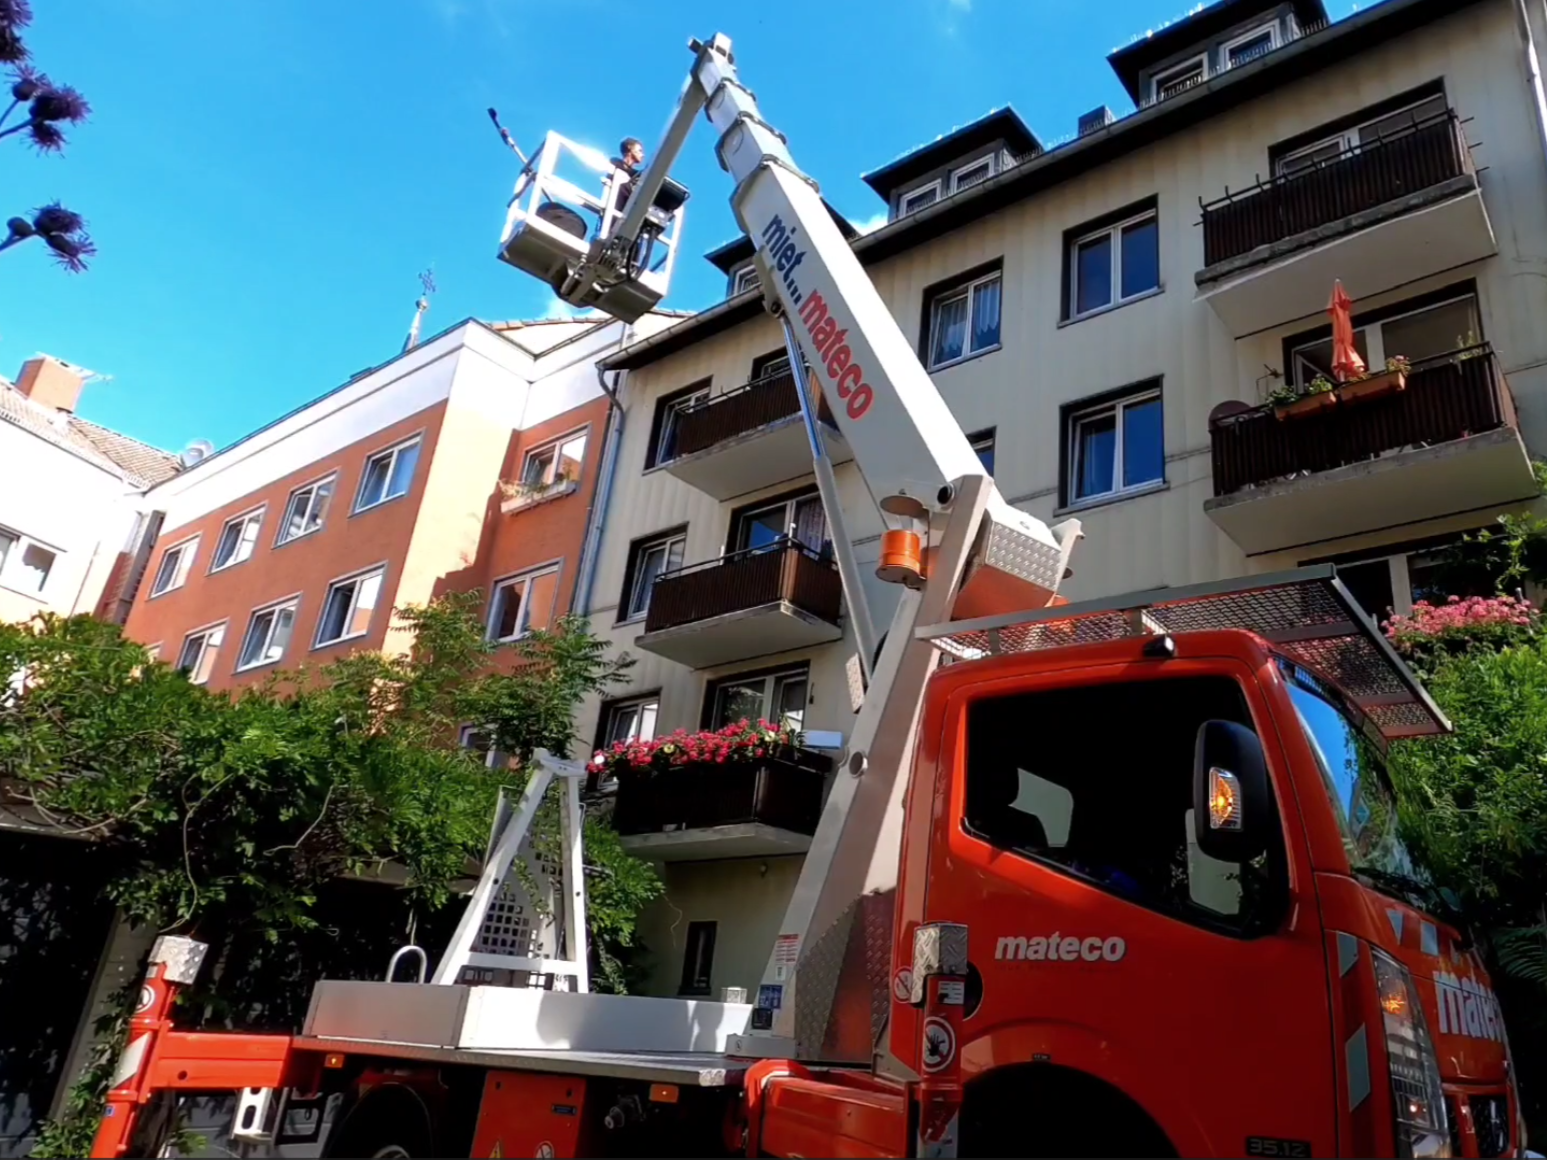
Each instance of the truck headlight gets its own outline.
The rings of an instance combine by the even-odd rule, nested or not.
[[[1372,956],[1382,1016],[1395,1123],[1395,1143],[1398,1157],[1449,1157],[1451,1153],[1448,1124],[1436,1052],[1410,974],[1402,964],[1372,946]]]

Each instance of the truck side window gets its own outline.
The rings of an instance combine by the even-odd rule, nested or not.
[[[1204,720],[1221,719],[1253,725],[1241,689],[1226,677],[1191,677],[1060,689],[977,701],[968,710],[966,790],[968,828],[998,847],[1053,866],[1127,900],[1201,925],[1242,932],[1252,924],[1252,900],[1262,896],[1268,873],[1266,866],[1223,863],[1204,854],[1193,841],[1192,776],[1196,733]]]

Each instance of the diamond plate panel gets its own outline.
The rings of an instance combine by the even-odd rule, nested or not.
[[[187,937],[162,935],[156,939],[151,952],[150,962],[160,964],[163,968],[162,977],[169,982],[181,985],[189,985],[195,981],[208,948],[206,944]]]
[[[861,902],[857,901],[850,905],[826,931],[814,938],[808,934],[803,952],[797,961],[797,984],[795,988],[795,1035],[798,1052],[805,1058],[815,1058],[826,1041],[831,1012],[845,961],[850,935]]]
[[[1043,544],[1006,525],[991,522],[983,553],[983,565],[1006,572],[1051,591],[1056,591],[1061,580],[1062,555],[1057,547]]]

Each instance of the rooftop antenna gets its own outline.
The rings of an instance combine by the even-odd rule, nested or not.
[[[416,303],[416,310],[403,349],[404,354],[419,343],[422,321],[430,306],[430,297],[437,289],[433,276],[433,266],[420,273],[418,277],[421,283],[422,293]]]

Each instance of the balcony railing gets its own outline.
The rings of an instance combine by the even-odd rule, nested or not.
[[[1457,113],[1450,111],[1379,141],[1351,147],[1304,170],[1281,176],[1202,206],[1205,268],[1236,258],[1257,249],[1330,224],[1475,171]]]
[[[742,386],[683,410],[678,418],[675,459],[691,455],[799,413],[799,399],[793,375],[785,371],[752,380]],[[818,416],[831,424],[830,413],[819,394]]]
[[[1287,35],[1278,43],[1265,43],[1259,48],[1230,60],[1227,56],[1219,67],[1221,71],[1242,67],[1277,51],[1296,41],[1325,30],[1329,25],[1328,20],[1316,20],[1290,29]],[[1156,91],[1152,90],[1146,93],[1140,107],[1147,107],[1175,97],[1194,88],[1219,75],[1217,71],[1209,76],[1201,75],[1181,85]]]
[[[1331,470],[1411,447],[1427,446],[1516,425],[1513,402],[1490,347],[1483,343],[1418,363],[1408,371],[1405,390],[1375,399],[1340,403],[1312,416],[1281,420],[1270,406],[1255,407],[1216,418],[1211,424],[1214,495],[1225,496],[1254,485]]]
[[[842,590],[840,577],[834,564],[801,544],[786,540],[764,547],[735,553],[716,560],[663,573],[657,578],[651,592],[645,627],[646,634],[701,622],[712,618],[784,602],[832,624],[838,621]]]
[[[643,776],[626,775],[619,778],[612,822],[618,833],[627,836],[757,823],[809,836],[813,835],[821,812],[825,775],[813,755],[801,755],[799,760],[770,759],[756,764],[691,765]]]

